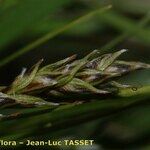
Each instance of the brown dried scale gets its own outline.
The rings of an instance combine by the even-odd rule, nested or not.
[[[76,55],[69,57],[52,64],[39,68],[43,60],[41,60],[31,68],[27,73],[25,68],[15,79],[10,86],[4,87],[0,87],[0,106],[5,103],[10,103],[8,99],[20,104],[25,105],[37,105],[35,106],[44,105],[59,105],[58,103],[50,102],[52,97],[56,98],[62,96],[66,96],[69,94],[75,94],[80,95],[88,94],[106,96],[113,93],[112,89],[123,88],[127,88],[131,86],[121,84],[114,81],[117,77],[121,77],[126,74],[135,70],[139,69],[143,69],[150,68],[149,64],[138,62],[132,62],[134,61],[129,62],[116,59],[123,53],[127,51],[125,49],[112,53],[101,55],[99,50],[95,50],[81,59],[76,59]],[[41,94],[44,93],[44,96]]]

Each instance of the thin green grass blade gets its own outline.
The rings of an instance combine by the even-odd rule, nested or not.
[[[0,66],[1,67],[22,55],[34,49],[40,45],[44,43],[50,39],[51,39],[63,32],[84,21],[92,17],[97,14],[102,14],[107,11],[107,10],[111,8],[111,6],[107,6],[103,8],[100,8],[89,13],[81,17],[80,17],[74,21],[60,28],[48,33],[44,36],[40,38],[21,49],[11,55],[7,57],[2,60],[1,59]]]
[[[11,135],[20,134],[20,136],[18,137],[24,136],[29,137],[31,134],[32,136],[37,134],[40,135],[39,131],[42,131],[41,135],[47,132],[49,132],[50,133],[73,126],[74,126],[97,119],[101,117],[102,118],[109,115],[129,107],[136,105],[148,99],[150,95],[149,90],[150,90],[150,86],[139,88],[136,92],[131,89],[120,91],[119,96],[118,98],[106,100],[97,101],[79,105],[75,105],[61,106],[57,108],[55,108],[52,112],[52,108],[50,106],[50,110],[48,113],[48,107],[44,108],[40,110],[40,109],[34,111],[28,112],[24,112],[24,114],[19,116],[17,120],[16,118],[11,119],[1,120],[0,124],[1,132],[0,136],[1,135],[6,136],[12,138]],[[17,131],[10,127],[14,126],[13,127],[17,126]],[[40,115],[40,111],[42,112]]]
[[[5,46],[20,35],[26,30],[30,28],[31,26],[35,25],[41,21],[51,13],[59,9],[65,4],[66,4],[71,0],[62,0],[58,2],[54,0],[42,0],[42,3],[41,0],[21,0],[13,7],[2,12],[0,16],[1,23],[0,24],[0,48],[1,52],[3,49],[1,49]]]
[[[118,36],[108,43],[100,48],[103,52],[106,52],[110,50],[118,44],[129,37],[129,34],[127,33],[122,32],[124,33]],[[139,22],[139,26],[144,27],[147,23],[148,25],[148,23],[150,20],[150,13],[146,13],[148,14],[144,16],[146,17],[143,17],[141,21]]]
[[[149,45],[150,41],[150,30],[146,29],[142,28],[144,27],[138,26],[137,27],[137,23],[134,21],[126,17],[116,13],[117,12],[111,11],[108,12],[104,14],[102,15],[104,16],[100,16],[101,21],[105,22],[105,23],[109,24],[115,28],[120,31],[125,32],[130,35],[131,35],[137,39],[141,42],[145,43],[145,44]]]
[[[91,12],[86,15],[81,17],[74,21],[69,24],[66,25],[61,28],[55,30],[51,32],[50,32],[44,36],[33,42],[21,49],[9,56],[0,61],[0,67],[3,66],[8,63],[22,55],[32,50],[52,38],[69,29],[83,21],[97,14],[102,14],[104,15],[99,15],[100,19],[99,17],[100,20],[110,24],[120,30],[124,32],[126,32],[127,35],[123,35],[116,38],[114,41],[110,42],[110,47],[111,47],[122,40],[123,39],[128,35],[130,35],[138,37],[138,38],[145,43],[149,44],[150,40],[149,38],[150,32],[149,30],[145,30],[139,26],[136,25],[136,23],[122,16],[120,16],[113,12],[109,13],[111,12],[103,13],[108,9],[111,7],[109,6],[102,8]],[[104,49],[109,48],[107,45]],[[145,22],[149,22],[147,20],[145,19]],[[144,21],[142,24],[145,24]],[[148,18],[150,17],[146,17]],[[140,25],[142,26],[144,25]],[[147,19],[148,20],[150,19]]]

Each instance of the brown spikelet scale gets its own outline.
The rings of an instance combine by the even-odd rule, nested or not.
[[[67,97],[71,97],[71,95],[75,95],[82,101],[88,95],[97,96],[101,97],[102,96],[108,96],[111,94],[116,94],[118,88],[128,88],[133,86],[127,85],[123,85],[115,81],[116,79],[121,77],[126,74],[139,69],[149,69],[150,65],[145,63],[137,62],[128,62],[116,59],[123,53],[127,51],[123,49],[114,53],[112,53],[101,55],[97,49],[93,51],[82,59],[77,60],[75,55],[59,61],[55,63],[39,68],[43,60],[41,60],[30,69],[27,73],[24,68],[20,75],[18,75],[11,85],[7,87],[0,87],[0,106],[11,103],[15,103],[20,104],[25,106],[28,105],[37,105],[35,106],[44,105],[57,105],[61,103],[60,100],[58,104],[54,100],[62,97],[67,100]]]

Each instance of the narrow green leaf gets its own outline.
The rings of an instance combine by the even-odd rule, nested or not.
[[[44,43],[50,39],[51,39],[63,32],[84,21],[92,17],[97,14],[103,14],[107,10],[111,8],[111,6],[107,6],[103,8],[100,8],[89,13],[85,15],[80,17],[72,22],[60,28],[55,30],[48,33],[44,36],[40,38],[21,49],[11,55],[7,57],[2,60],[1,59],[0,66],[0,67],[3,66],[16,58],[17,58],[22,55],[34,49],[40,45]]]
[[[51,13],[59,9],[62,5],[66,4],[71,0],[63,0],[58,2],[54,0],[42,0],[42,3],[41,0],[22,0],[18,2],[15,7],[13,7],[10,9],[8,9],[1,14],[0,19],[1,20],[0,27],[0,50],[4,50],[2,48],[12,41],[13,40],[20,35],[26,30],[30,28],[31,26],[35,25],[40,22],[47,16]]]
[[[111,41],[107,43],[107,44],[101,47],[100,49],[104,52],[110,51],[112,49],[118,44],[129,37],[129,33],[127,33],[123,31],[123,34],[120,35],[116,37]],[[147,13],[141,20],[138,25],[141,27],[145,26],[150,20],[150,13]],[[134,38],[134,35],[133,36]]]
[[[66,107],[62,106],[59,108],[54,110],[54,111],[46,113],[36,116],[30,116],[26,118],[23,117],[19,119],[13,121],[11,120],[5,121],[1,121],[0,124],[1,131],[1,135],[6,136],[14,134],[19,134],[23,136],[29,137],[31,135],[40,135],[39,130],[42,130],[42,134],[48,132],[50,133],[55,132],[59,130],[68,128],[69,125],[69,127],[78,125],[82,123],[88,122],[92,120],[98,119],[109,115],[124,109],[135,105],[141,102],[144,102],[150,95],[149,91],[149,87],[142,87],[144,88],[140,88],[138,91],[128,90],[126,92],[130,95],[132,95],[132,97],[122,98],[118,98],[114,99],[104,100],[93,102],[88,103],[75,106],[74,105]],[[14,129],[9,127],[11,126],[16,126],[17,124],[18,130],[12,130]],[[120,96],[124,93],[126,91],[124,91]],[[141,95],[143,96],[139,96],[139,94]],[[65,125],[68,124],[68,126]]]
[[[148,45],[149,45],[150,41],[150,30],[146,29],[142,28],[144,27],[137,26],[137,23],[134,21],[128,18],[123,16],[124,15],[117,14],[116,12],[110,11],[106,13],[102,16],[99,17],[101,17],[101,21],[103,21],[103,22],[111,24],[112,26],[118,30],[119,30],[133,36],[134,37],[135,37],[140,41]]]

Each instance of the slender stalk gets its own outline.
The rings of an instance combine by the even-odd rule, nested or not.
[[[102,118],[108,116],[132,106],[134,106],[143,102],[148,99],[150,95],[149,90],[150,90],[150,86],[146,86],[148,87],[143,87],[141,88],[137,91],[128,91],[130,90],[121,91],[121,94],[118,96],[132,95],[125,98],[120,98],[112,99],[97,101],[80,105],[71,105],[67,107],[61,106],[61,108],[57,108],[53,111],[48,112],[48,109],[42,108],[48,113],[41,113],[41,115],[38,111],[37,115],[34,114],[33,116],[28,114],[27,115],[23,115],[20,119],[16,119],[12,122],[8,123],[10,121],[8,120],[2,121],[0,122],[1,132],[5,135],[9,135],[20,134],[19,138],[24,137],[30,137],[30,136],[43,134],[48,132],[52,133],[56,131],[81,124],[101,117]],[[15,126],[16,124],[17,123],[18,130],[16,131],[12,130],[9,126]],[[7,136],[7,138],[11,137],[12,136]],[[143,95],[144,97],[140,96],[138,95]],[[43,132],[38,132],[41,131]]]
[[[103,7],[105,8],[100,8],[89,13],[83,16],[82,16],[68,24],[62,27],[51,32],[51,31],[42,37],[32,42],[23,48],[19,50],[11,55],[7,57],[2,60],[1,59],[0,66],[1,67],[3,66],[10,62],[16,58],[17,58],[22,55],[34,49],[42,44],[55,37],[61,33],[65,31],[82,22],[92,17],[97,14],[101,14],[105,12],[112,7],[111,6],[110,4],[109,6]]]
[[[124,40],[128,38],[129,34],[128,33],[124,33],[120,35],[115,38],[107,44],[100,48],[103,52],[107,52],[108,51]],[[139,23],[139,25],[140,27],[144,27],[150,20],[150,13],[148,12],[142,19]]]

